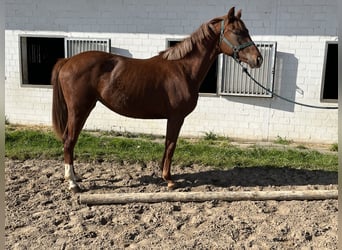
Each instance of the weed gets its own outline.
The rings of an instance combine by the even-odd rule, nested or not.
[[[301,145],[296,146],[297,149],[303,150],[308,149],[305,145],[299,144]]]
[[[330,146],[330,151],[332,151],[337,152],[338,150],[338,143],[335,143]]]
[[[9,119],[6,115],[5,117],[5,125],[9,125],[10,123]]]
[[[286,139],[286,137],[284,138],[280,137],[282,136],[277,136],[276,141],[275,139],[274,143],[284,145],[288,145],[292,143],[294,142],[291,140]]]
[[[210,131],[211,132],[205,132],[204,140],[217,140],[218,138],[218,136],[214,133]]]

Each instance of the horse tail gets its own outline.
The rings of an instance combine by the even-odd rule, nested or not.
[[[68,60],[69,59],[59,59],[52,70],[51,85],[53,85],[53,89],[52,112],[52,121],[54,130],[57,136],[62,140],[63,136],[66,126],[68,113],[66,104],[63,92],[60,84],[59,77],[59,73],[62,67]]]

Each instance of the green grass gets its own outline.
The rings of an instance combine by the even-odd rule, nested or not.
[[[255,146],[248,148],[241,148],[237,146],[233,146],[228,139],[210,135],[199,139],[192,139],[180,138],[174,157],[173,162],[179,165],[185,165],[198,164],[212,166],[220,168],[227,169],[237,166],[242,167],[285,167],[315,170],[337,171],[338,167],[338,163],[337,154],[331,153],[324,154],[316,151],[312,151],[307,149],[303,150],[295,148],[291,149],[280,149],[269,147],[266,148]],[[149,135],[134,135],[126,136],[105,132],[87,132],[82,132],[75,148],[75,158],[81,161],[112,161],[120,163],[124,161],[129,163],[144,162],[160,162],[164,148],[163,138]],[[57,139],[51,130],[46,129],[18,128],[11,126],[6,126],[6,141],[5,146],[6,152],[6,157],[13,159],[18,159],[22,160],[34,158],[35,159],[63,159],[62,143]]]
[[[337,152],[338,150],[338,143],[335,143],[331,145],[330,150],[334,152]]]
[[[211,132],[205,132],[205,134],[204,139],[207,140],[217,140],[219,137],[214,133],[210,131]]]
[[[286,139],[286,138],[287,137],[283,138],[279,136],[277,136],[277,138],[274,142],[274,143],[282,145],[290,145],[290,144],[294,142],[291,140]]]

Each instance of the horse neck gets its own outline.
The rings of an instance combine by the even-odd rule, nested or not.
[[[206,39],[196,44],[196,45],[191,53],[183,59],[186,71],[188,72],[190,76],[189,79],[191,79],[190,83],[195,89],[198,92],[201,85],[210,68],[217,57],[219,53],[218,45],[218,38],[217,37],[210,39]]]

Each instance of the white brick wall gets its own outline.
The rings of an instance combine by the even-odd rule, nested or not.
[[[150,0],[140,1],[136,0],[114,1],[104,0],[94,1],[66,0],[58,1],[12,0],[6,2],[5,63],[6,84],[5,114],[12,123],[37,124],[51,124],[51,88],[21,87],[19,55],[19,35],[47,35],[56,36],[110,38],[114,52],[139,58],[149,58],[165,48],[166,38],[182,38],[190,34],[202,23],[216,16],[224,15],[235,2],[224,0],[213,1],[209,0],[184,1]],[[275,80],[275,89],[279,93],[302,102],[319,105],[326,105],[319,102],[324,55],[325,41],[337,40],[337,0],[261,0],[257,1],[239,1],[237,8],[243,8],[243,17],[255,41],[277,41],[278,50]],[[200,136],[209,131],[231,137],[270,140],[278,136],[300,141],[321,142],[331,143],[337,141],[337,122],[338,116],[336,110],[313,110],[285,103],[277,98],[272,99],[243,97],[201,96],[196,109],[186,120],[182,129],[182,135]],[[165,134],[166,120],[136,120],[117,115],[98,104],[86,123],[88,129],[109,129],[122,131]]]

